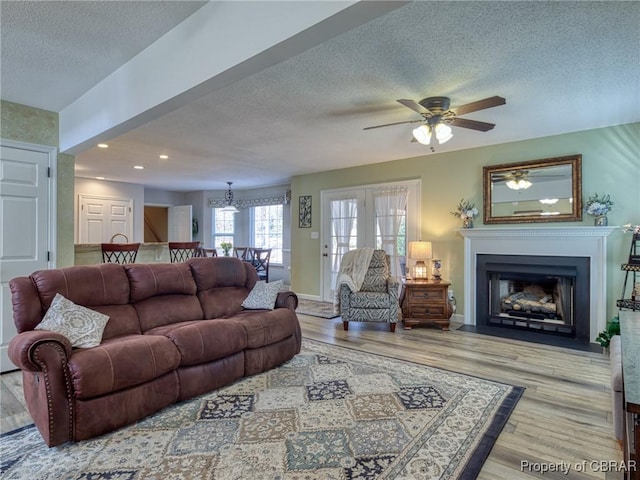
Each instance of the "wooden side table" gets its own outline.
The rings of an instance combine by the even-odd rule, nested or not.
[[[409,329],[416,325],[423,324],[434,324],[442,328],[442,330],[449,330],[450,321],[453,311],[448,299],[448,288],[451,284],[445,281],[423,280],[403,280],[402,291],[400,301],[403,316],[404,328]]]

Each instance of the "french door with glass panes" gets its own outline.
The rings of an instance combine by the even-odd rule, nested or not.
[[[348,251],[356,248],[369,247],[385,249],[391,254],[391,249],[395,249],[395,261],[391,272],[400,276],[400,261],[404,266],[406,246],[410,240],[419,240],[420,224],[420,180],[396,182],[387,184],[369,185],[321,192],[322,218],[322,300],[333,303],[335,292],[335,284],[343,255]],[[380,228],[382,223],[389,224],[390,220],[387,213],[381,213],[380,201],[376,213],[376,194],[382,190],[397,189],[406,189],[406,205],[395,220],[396,228],[393,238],[389,237],[388,229],[383,233]],[[389,212],[388,204],[383,210]]]
[[[365,194],[364,190],[329,193],[322,192],[322,226],[323,236],[322,240],[323,270],[323,300],[329,302],[333,302],[334,288],[337,277],[342,256],[349,250],[366,246],[365,231]]]

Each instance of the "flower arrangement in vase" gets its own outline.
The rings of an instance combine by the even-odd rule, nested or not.
[[[613,205],[614,205],[610,198],[610,194],[599,196],[596,192],[593,196],[589,197],[585,203],[584,210],[587,213],[595,216],[594,224],[597,226],[607,226],[608,222],[607,215],[612,209]]]
[[[232,244],[229,242],[223,242],[220,244],[220,248],[222,248],[224,255],[225,256],[229,256],[230,251],[232,248]]]
[[[463,198],[460,201],[455,210],[450,212],[453,216],[460,218],[463,222],[463,228],[473,228],[473,221],[478,214],[478,211],[474,203],[467,201]]]

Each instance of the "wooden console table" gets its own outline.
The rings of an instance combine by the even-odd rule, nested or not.
[[[416,325],[426,323],[439,325],[443,330],[449,330],[450,320],[453,311],[448,299],[448,288],[451,283],[444,281],[422,280],[403,280],[400,304],[402,309],[404,328],[409,329]]]
[[[621,334],[623,383],[625,414],[625,424],[624,446],[625,454],[624,461],[634,467],[625,473],[625,478],[631,480],[640,480],[640,356],[640,312],[634,311],[619,311]]]

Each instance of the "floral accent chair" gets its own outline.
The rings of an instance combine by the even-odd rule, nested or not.
[[[394,333],[399,314],[399,281],[390,275],[390,259],[384,250],[374,250],[370,263],[359,291],[352,291],[347,284],[340,284],[340,313],[343,321],[344,331],[348,330],[349,321],[370,322],[384,322],[389,323],[390,331]]]

